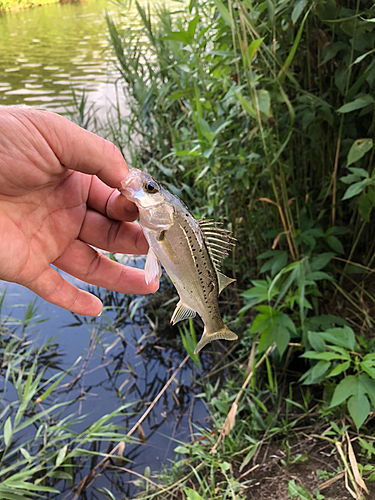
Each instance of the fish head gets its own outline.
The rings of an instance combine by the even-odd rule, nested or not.
[[[141,225],[151,228],[167,229],[173,222],[173,218],[174,208],[166,200],[166,191],[155,181],[151,175],[138,169],[134,168],[129,171],[128,175],[121,183],[120,191],[128,200],[133,202],[139,210]]]
[[[130,170],[127,177],[121,182],[121,192],[128,200],[133,202],[140,210],[154,207],[164,202],[164,196],[162,195],[160,187],[150,174],[147,173],[135,168]]]

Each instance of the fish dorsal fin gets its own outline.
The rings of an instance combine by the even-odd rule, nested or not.
[[[196,312],[188,307],[180,301],[179,301],[172,316],[170,321],[173,325],[178,322],[189,318],[193,318],[196,316]]]
[[[231,283],[237,281],[234,279],[230,278],[226,276],[220,272],[217,271],[218,282],[219,288],[219,294],[221,293],[223,289]]]
[[[217,274],[220,274],[220,266],[222,261],[229,253],[229,248],[235,245],[235,239],[230,236],[230,232],[217,226],[220,224],[212,220],[200,220],[199,223],[208,251]],[[228,283],[222,287],[220,291],[228,284]]]

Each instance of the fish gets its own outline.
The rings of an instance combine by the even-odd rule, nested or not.
[[[222,290],[235,280],[224,275],[220,268],[221,262],[228,254],[229,249],[234,245],[235,239],[230,236],[230,232],[221,228],[219,223],[209,220],[196,220],[181,200],[164,188],[149,174],[139,169],[135,168],[130,170],[127,176],[121,183],[120,193],[137,206],[139,213],[139,221],[149,245],[145,266],[145,280],[147,284],[158,280],[162,273],[161,264],[178,292],[179,300],[170,321],[173,325],[182,320],[195,317],[197,312],[204,324],[204,331],[194,351],[195,355],[207,344],[215,340],[223,339],[234,341],[239,337],[222,322],[217,299]]]

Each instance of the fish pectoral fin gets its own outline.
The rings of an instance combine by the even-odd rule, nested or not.
[[[189,318],[193,318],[196,316],[196,312],[188,307],[180,301],[179,301],[172,316],[170,321],[173,325],[178,322]]]
[[[237,281],[234,279],[230,278],[226,276],[220,272],[217,272],[218,283],[219,287],[219,294],[221,293],[223,289],[231,283]]]
[[[154,251],[150,248],[149,249],[146,260],[145,267],[145,279],[147,285],[153,281],[156,282],[161,275],[162,271],[161,272],[161,267],[157,257]]]
[[[195,355],[207,344],[215,340],[231,340],[231,341],[235,340],[239,337],[233,332],[224,324],[221,329],[215,332],[211,333],[206,332],[206,329],[204,332],[194,351]]]

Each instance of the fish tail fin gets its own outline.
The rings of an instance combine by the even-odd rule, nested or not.
[[[212,333],[208,333],[205,328],[202,336],[195,349],[194,352],[196,354],[207,344],[215,340],[229,340],[234,341],[239,337],[235,333],[230,330],[224,323],[223,327],[217,331]]]

